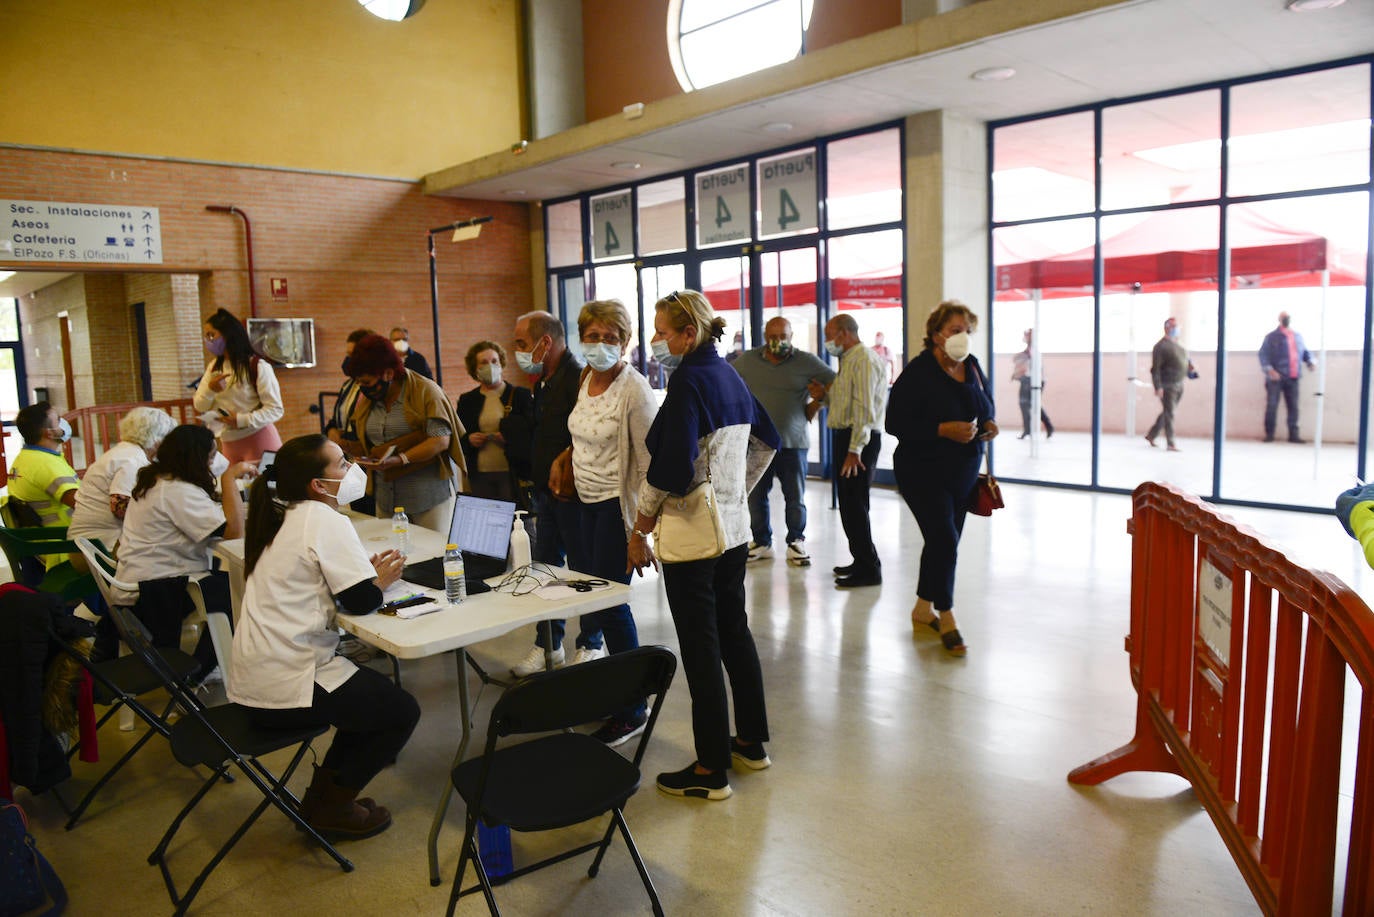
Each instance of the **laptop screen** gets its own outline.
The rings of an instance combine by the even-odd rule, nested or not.
[[[514,502],[484,498],[460,493],[455,496],[453,513],[449,536],[449,541],[465,552],[483,555],[503,560],[507,557],[516,507]]]

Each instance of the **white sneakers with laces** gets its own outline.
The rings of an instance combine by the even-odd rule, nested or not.
[[[748,548],[747,561],[750,562],[772,559],[775,555],[770,545],[763,545],[751,540]]]
[[[789,543],[786,550],[786,560],[789,565],[801,567],[810,566],[811,562],[810,557],[805,548],[804,540],[800,539],[799,540]]]
[[[535,644],[522,660],[510,669],[513,675],[523,678],[545,669],[545,649]],[[552,661],[554,667],[562,666],[565,661],[565,650],[560,646],[554,649],[552,653]]]
[[[603,658],[608,654],[604,646],[593,648],[582,647],[578,647],[575,653],[571,664],[575,665]]]

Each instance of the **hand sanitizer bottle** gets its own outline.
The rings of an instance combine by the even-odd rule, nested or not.
[[[524,525],[523,518],[527,512],[517,509],[512,529],[509,556],[509,570],[516,570],[531,563],[531,549],[529,537]]]

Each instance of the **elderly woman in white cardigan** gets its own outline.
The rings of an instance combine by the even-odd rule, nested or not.
[[[622,303],[613,300],[586,302],[579,315],[578,328],[586,365],[576,404],[567,421],[572,440],[572,466],[577,495],[582,504],[582,541],[587,575],[628,583],[627,539],[636,519],[638,494],[644,483],[650,457],[644,440],[656,414],[656,404],[647,380],[624,360],[631,336],[630,316]],[[583,616],[583,635],[587,636],[593,618],[610,653],[624,652],[639,646],[636,625],[628,604]],[[643,731],[646,711],[642,704],[611,717],[595,735],[610,745],[618,745]],[[578,662],[605,654],[594,648],[579,648]]]

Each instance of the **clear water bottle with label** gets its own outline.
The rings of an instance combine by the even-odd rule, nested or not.
[[[462,554],[457,545],[447,543],[443,560],[443,571],[447,603],[452,604],[459,604],[464,601],[466,593],[464,561]]]
[[[411,548],[409,521],[403,506],[396,505],[392,518],[392,548],[407,556]]]

